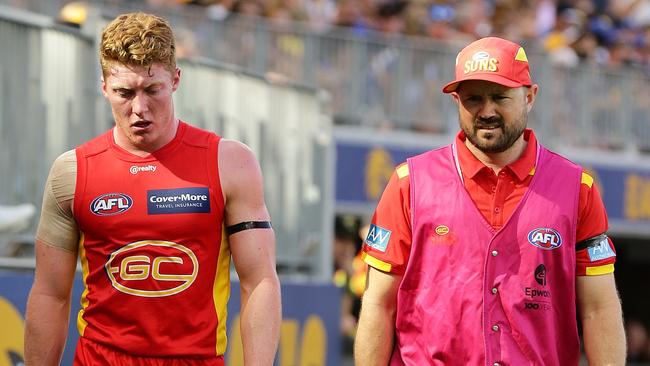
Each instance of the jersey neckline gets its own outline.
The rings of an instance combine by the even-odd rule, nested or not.
[[[111,150],[119,160],[133,162],[144,162],[157,161],[170,154],[179,146],[187,129],[187,124],[178,118],[178,126],[175,137],[168,143],[159,149],[145,156],[141,157],[131,153],[116,144],[114,137],[114,130],[116,127],[111,128],[111,129],[107,135],[107,139]]]

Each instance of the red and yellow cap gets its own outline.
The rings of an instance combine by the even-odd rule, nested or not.
[[[519,44],[498,37],[486,37],[473,42],[460,51],[456,59],[455,75],[456,79],[443,87],[443,93],[450,93],[456,90],[460,82],[467,80],[484,80],[510,87],[528,86],[532,85],[528,60],[525,51]]]

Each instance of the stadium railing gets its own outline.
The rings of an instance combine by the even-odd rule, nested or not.
[[[333,225],[333,145],[327,95],[314,89],[287,81],[273,81],[246,70],[208,60],[195,61],[181,60],[182,86],[174,96],[177,116],[195,125],[212,130],[228,138],[239,139],[250,146],[260,161],[265,181],[266,197],[277,237],[277,260],[280,273],[300,275],[327,280],[331,277],[331,229]],[[51,18],[0,5],[0,89],[0,178],[0,203],[9,205],[28,202],[40,208],[43,186],[50,164],[59,154],[107,130],[113,124],[110,109],[100,92],[100,73],[97,57],[97,34],[106,21],[99,13],[89,22],[96,30],[78,30],[56,24]],[[36,219],[30,226],[33,234]]]
[[[336,123],[373,128],[409,130],[417,133],[452,134],[457,130],[456,113],[450,98],[440,92],[441,85],[452,79],[454,57],[462,45],[452,45],[421,37],[411,37],[333,27],[317,32],[307,24],[296,22],[274,23],[268,19],[231,16],[216,21],[202,6],[148,7],[146,2],[89,0],[89,9],[102,12],[110,17],[122,12],[145,10],[165,16],[185,35],[179,39],[194,56],[238,65],[245,70],[324,89],[332,96],[331,107]],[[533,78],[542,88],[530,122],[547,145],[554,148],[565,146],[617,152],[626,157],[650,153],[650,104],[646,101],[650,92],[650,70],[628,66],[616,69],[587,64],[571,68],[554,65],[546,54],[534,44],[525,44],[532,67]],[[66,1],[60,0],[47,1],[22,0],[23,6],[56,17]]]

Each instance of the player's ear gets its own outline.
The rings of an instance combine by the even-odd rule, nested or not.
[[[539,88],[538,84],[534,84],[529,87],[525,88],[524,88],[526,95],[525,94],[527,109],[527,111],[530,112],[534,104]]]
[[[176,91],[178,87],[179,86],[181,73],[181,69],[177,67],[172,75],[172,91]]]
[[[102,74],[101,79],[101,88],[103,96],[107,98],[108,96],[106,82],[104,77]]]
[[[454,91],[455,92],[451,92],[450,94],[455,102],[458,103],[460,102],[460,98],[458,93]]]

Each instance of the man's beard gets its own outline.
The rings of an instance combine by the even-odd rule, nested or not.
[[[461,126],[468,140],[480,150],[485,153],[500,153],[505,151],[511,147],[519,138],[526,128],[527,122],[527,117],[524,113],[516,122],[506,126],[503,119],[496,117],[485,119],[476,119],[469,128],[461,124]],[[476,131],[482,127],[489,127],[499,128],[501,133],[499,135],[488,140],[478,138]]]

